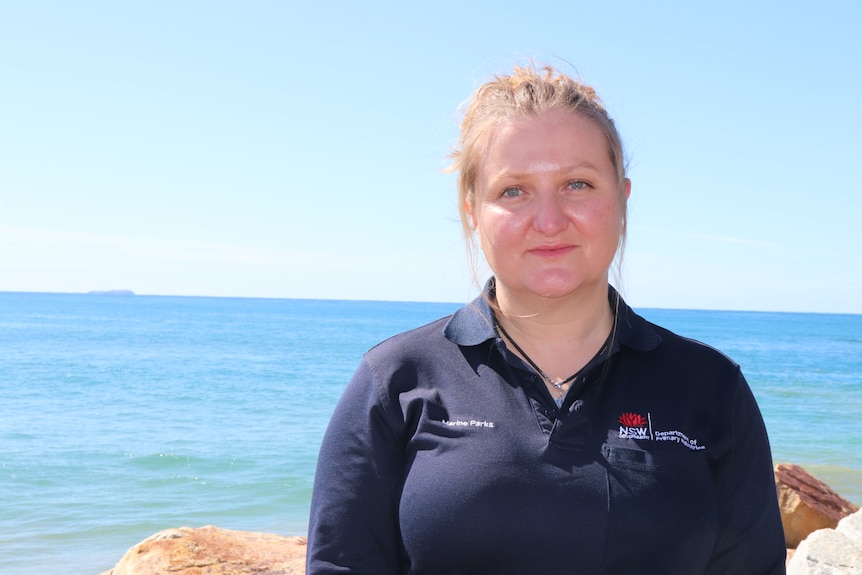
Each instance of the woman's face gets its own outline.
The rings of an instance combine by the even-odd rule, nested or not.
[[[513,297],[537,296],[559,298],[593,289],[606,290],[608,269],[616,252],[622,230],[622,213],[619,186],[603,132],[593,121],[572,112],[556,110],[532,117],[520,117],[504,121],[490,136],[484,154],[479,163],[474,196],[468,210],[477,233],[481,249],[496,278],[498,288]],[[625,180],[625,194],[627,199],[630,183]]]

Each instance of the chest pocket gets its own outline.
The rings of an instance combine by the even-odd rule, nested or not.
[[[708,462],[704,452],[686,451],[650,451],[626,447],[605,445],[602,449],[608,475],[609,517],[608,545],[605,556],[605,565],[608,573],[629,573],[646,572],[688,575],[701,572],[709,560],[714,543],[717,526],[713,487]]]

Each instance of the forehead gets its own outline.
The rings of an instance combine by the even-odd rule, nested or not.
[[[511,117],[500,122],[491,130],[478,163],[479,175],[490,176],[497,172],[522,171],[537,173],[556,171],[569,166],[590,165],[597,169],[614,171],[605,134],[595,121],[580,114],[563,110],[554,110],[535,115]]]

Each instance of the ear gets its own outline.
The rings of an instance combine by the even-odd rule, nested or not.
[[[624,181],[625,196],[626,200],[628,200],[630,196],[631,190],[631,181],[629,178],[625,178]]]
[[[470,222],[473,231],[476,231],[477,227],[477,220],[469,199],[464,200],[464,208]]]

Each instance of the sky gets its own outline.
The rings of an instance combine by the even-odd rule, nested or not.
[[[508,1],[360,2],[234,1],[64,2],[0,0],[0,291],[71,292],[128,288],[138,294],[463,302],[478,293],[458,222],[455,177],[444,170],[457,139],[458,107],[487,79],[525,62],[549,63],[594,85],[618,125],[626,147],[632,184],[628,236],[619,286],[632,307],[862,313],[862,199],[856,179],[862,153],[862,4],[855,2],[778,2]]]

